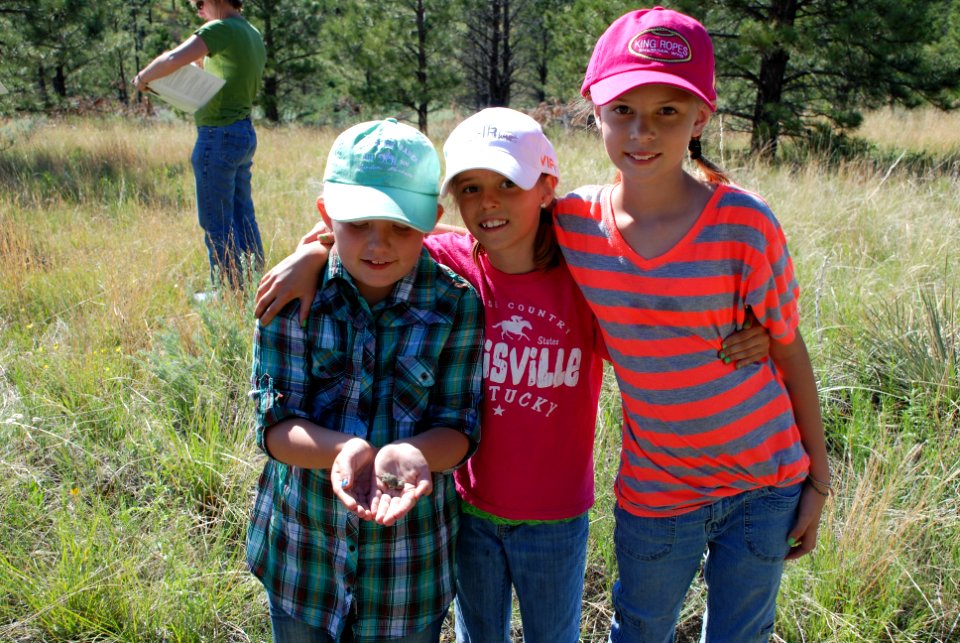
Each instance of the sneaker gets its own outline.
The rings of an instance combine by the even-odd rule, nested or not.
[[[210,291],[205,291],[194,293],[193,300],[197,303],[204,303],[217,300],[221,297],[219,290],[208,290]]]

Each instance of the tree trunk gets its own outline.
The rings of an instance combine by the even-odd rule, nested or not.
[[[278,93],[278,81],[275,75],[272,73],[265,76],[263,80],[263,101],[264,115],[267,120],[273,123],[278,123],[280,120],[277,95]]]
[[[756,101],[754,109],[751,143],[751,151],[758,153],[763,157],[772,158],[777,155],[780,116],[776,109],[782,99],[782,86],[787,63],[789,58],[788,54],[781,49],[765,54],[761,61]]]
[[[126,72],[124,67],[123,52],[118,52],[117,56],[118,62],[119,81],[117,86],[118,100],[125,105],[129,99],[127,88],[127,83]]]
[[[549,68],[544,55],[536,67],[537,77],[537,86],[535,90],[536,99],[538,103],[542,103],[546,101],[546,88],[548,77]]]
[[[489,65],[490,76],[488,90],[488,101],[491,106],[504,106],[499,94],[500,78],[500,56],[501,28],[502,24],[501,19],[502,4],[500,0],[493,0],[492,5],[493,18],[491,26],[492,32]]]
[[[48,106],[48,98],[46,79],[46,71],[43,65],[39,64],[37,68],[37,85],[41,100],[44,106]]]
[[[145,34],[143,26],[140,24],[135,7],[131,5],[129,9],[130,26],[134,35],[134,62],[135,74],[141,69],[141,52],[143,51]],[[148,24],[152,23],[152,13],[148,10],[147,14]],[[138,89],[136,96],[138,103],[142,101],[142,96]],[[124,75],[122,63],[122,53],[121,56],[121,75]],[[126,86],[122,92],[126,95]],[[127,82],[126,78],[122,78],[125,84]]]
[[[537,78],[536,96],[538,103],[542,103],[546,101],[546,90],[549,74],[550,50],[551,46],[550,33],[544,28],[540,30],[540,37],[537,54],[538,58],[535,65]]]
[[[503,12],[503,45],[502,70],[499,75],[500,85],[498,89],[499,106],[509,106],[510,102],[510,89],[512,81],[512,67],[513,63],[511,35],[511,27],[510,4],[509,0],[503,0],[502,10]]]
[[[417,102],[418,124],[419,130],[426,135],[428,134],[428,119],[429,93],[427,69],[427,36],[426,13],[423,0],[418,0],[416,7],[417,45],[417,69],[416,73],[417,91],[420,98]]]
[[[278,104],[279,82],[277,76],[275,47],[271,13],[265,10],[263,20],[263,36],[266,53],[266,67],[263,82],[263,104],[265,119],[276,124],[280,121]]]
[[[59,64],[56,68],[56,72],[53,81],[53,87],[56,94],[61,98],[66,98],[66,76],[63,64]]]
[[[765,52],[761,59],[757,92],[752,122],[751,151],[767,158],[776,157],[781,118],[777,108],[782,99],[784,81],[790,54],[781,46],[775,44],[771,49]],[[797,12],[798,0],[772,0],[769,7],[769,21],[775,31],[794,24]]]

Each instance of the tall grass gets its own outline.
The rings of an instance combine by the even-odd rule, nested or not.
[[[14,137],[0,152],[0,466],[0,641],[245,641],[270,639],[264,595],[243,564],[243,533],[261,458],[250,441],[251,410],[245,396],[253,320],[250,300],[230,297],[205,305],[194,304],[190,294],[205,287],[206,257],[196,220],[189,156],[194,134],[186,123],[67,119],[4,129]],[[960,641],[960,353],[957,178],[949,172],[853,161],[764,166],[740,155],[723,153],[738,183],[765,196],[783,224],[801,285],[802,327],[818,376],[838,492],[828,501],[816,553],[788,566],[780,597],[776,641]],[[260,127],[253,190],[270,265],[284,256],[313,222],[323,163],[335,131]],[[617,573],[613,551],[612,484],[619,458],[620,409],[614,381],[607,372],[595,447],[597,501],[593,511],[582,640],[605,641],[611,610],[608,593]],[[894,160],[904,150],[944,159],[960,151],[958,128],[930,113],[896,114],[896,129],[872,114],[862,134]],[[612,172],[594,133],[550,131],[564,165],[561,189],[611,179]],[[695,640],[705,590],[697,581],[682,616],[679,641]],[[890,135],[893,129],[924,134],[922,147]],[[705,149],[719,159],[719,132],[714,132]],[[437,123],[434,134],[439,142],[453,123]]]

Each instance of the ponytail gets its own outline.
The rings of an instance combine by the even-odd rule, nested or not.
[[[696,164],[700,172],[708,183],[715,184],[730,184],[732,181],[725,171],[713,162],[702,156],[702,146],[699,137],[695,137],[690,140],[688,147],[690,156],[690,160]]]
[[[559,266],[562,262],[562,256],[559,244],[556,237],[552,212],[554,201],[541,209],[539,222],[534,245],[534,262],[537,269],[546,270]]]

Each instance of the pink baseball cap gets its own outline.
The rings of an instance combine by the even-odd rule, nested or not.
[[[715,111],[717,104],[714,69],[714,54],[711,39],[702,24],[690,16],[658,6],[625,14],[612,23],[597,42],[587,69],[580,93],[598,105],[606,104],[635,87],[650,84],[670,85],[689,92],[702,99]]]

